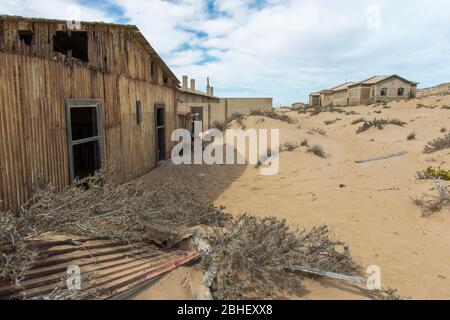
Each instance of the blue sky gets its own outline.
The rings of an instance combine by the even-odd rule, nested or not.
[[[338,1],[316,0],[80,0],[0,0],[0,13],[39,17],[96,21],[105,21],[137,25],[166,62],[179,77],[185,74],[197,79],[199,89],[203,88],[209,75],[218,96],[239,96],[274,97],[276,105],[284,105],[299,101],[306,101],[310,92],[334,86],[347,80],[355,81],[364,79],[376,74],[397,74],[420,83],[422,87],[450,81],[450,2],[446,0],[344,0]]]

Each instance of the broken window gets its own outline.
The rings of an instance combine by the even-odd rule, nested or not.
[[[381,96],[387,96],[388,90],[387,88],[382,88],[381,91]]]
[[[164,84],[168,84],[168,77],[165,73],[163,76],[163,80]]]
[[[70,177],[70,182],[77,178],[84,178],[93,174],[101,168],[102,161],[101,150],[100,117],[100,107],[98,101],[72,100],[66,100],[66,106],[67,110],[66,114],[67,120],[68,146]]]
[[[30,46],[32,44],[33,36],[33,32],[30,30],[19,30],[19,37],[21,42],[23,42],[28,46]]]
[[[403,88],[399,88],[398,91],[398,96],[403,96],[404,95],[405,89]]]
[[[57,31],[54,35],[53,39],[54,47],[54,51],[59,52],[69,57],[78,59],[88,62],[88,41],[87,32],[83,31],[75,31],[69,32],[61,31]]]

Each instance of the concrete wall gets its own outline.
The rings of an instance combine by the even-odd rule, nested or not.
[[[203,108],[203,130],[205,131],[212,127],[215,121],[221,122],[225,122],[232,114],[237,112],[245,115],[249,115],[251,110],[272,110],[272,98],[223,98],[217,103],[211,103],[191,102],[187,103],[181,102],[177,102],[177,111],[186,111],[191,112],[193,107],[199,107]],[[177,122],[178,128],[182,127],[178,117]]]
[[[177,111],[186,111],[191,112],[192,108],[202,107],[203,111],[203,131],[205,131],[209,129],[212,123],[210,120],[210,114],[209,110],[211,109],[214,104],[206,103],[182,103],[178,102],[177,107]],[[177,126],[180,127],[179,119],[177,119]]]
[[[210,113],[210,121],[211,125],[213,125],[215,121],[222,122],[224,122],[226,117],[226,111],[225,100],[221,99],[220,103],[211,104]]]
[[[220,102],[225,104],[226,112],[226,116],[229,117],[234,113],[240,113],[246,115],[250,114],[250,110],[271,110],[273,107],[273,98],[222,98]]]
[[[331,93],[322,93],[320,97],[321,101],[321,105],[319,105],[324,107],[332,105],[333,102],[332,95]]]
[[[309,105],[312,106],[319,106],[320,104],[320,96],[310,96],[309,101]]]
[[[411,96],[411,84],[402,80],[398,78],[390,78],[376,84],[374,88],[375,90],[374,100],[378,102],[379,101],[387,101],[400,100],[409,99]],[[401,96],[398,95],[398,88],[404,88],[404,94]],[[382,97],[381,93],[383,88],[387,88],[387,95]]]
[[[348,90],[346,89],[344,90],[342,90],[334,92],[332,96],[332,104],[335,106],[346,106],[348,103]]]
[[[361,105],[367,103],[369,98],[371,97],[372,88],[373,87],[360,85],[361,86],[353,87],[349,88],[349,92],[348,93],[349,97],[349,101],[348,105],[353,106]]]

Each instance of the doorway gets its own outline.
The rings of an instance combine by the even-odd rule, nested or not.
[[[66,100],[66,115],[68,143],[69,166],[70,180],[71,182],[78,178],[79,179],[85,178],[92,175],[97,171],[101,169],[102,159],[101,145],[100,104],[99,100]]]
[[[203,107],[191,107],[191,112],[193,119],[193,121],[201,121],[202,123],[202,131],[203,129]],[[192,121],[191,133],[194,134],[194,124]]]
[[[161,104],[157,104],[155,107],[155,115],[156,149],[156,163],[159,164],[166,159],[166,136],[165,127],[166,123],[165,114],[165,105]]]

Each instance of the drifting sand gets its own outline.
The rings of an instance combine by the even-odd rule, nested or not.
[[[450,168],[450,149],[426,155],[421,152],[429,140],[445,135],[439,131],[445,126],[450,131],[450,111],[440,107],[450,105],[450,95],[440,95],[420,98],[405,102],[394,102],[389,104],[389,108],[366,106],[344,108],[348,111],[356,111],[359,115],[328,113],[312,116],[291,112],[285,113],[298,120],[298,124],[289,124],[276,120],[259,117],[249,117],[244,123],[247,128],[280,128],[281,143],[288,141],[300,142],[306,137],[310,144],[320,144],[329,156],[325,160],[306,152],[304,146],[297,151],[281,154],[279,175],[262,177],[254,166],[187,166],[177,167],[167,165],[150,173],[144,178],[155,183],[169,179],[180,179],[189,184],[205,199],[235,214],[247,212],[260,216],[271,215],[286,219],[292,228],[307,228],[326,223],[333,231],[335,237],[348,243],[355,260],[363,266],[377,265],[381,267],[383,288],[396,288],[401,296],[416,299],[450,299],[450,212],[444,211],[427,218],[422,217],[421,210],[412,203],[411,199],[423,193],[432,193],[433,184],[429,181],[420,181],[415,178],[416,171],[432,166]],[[338,283],[324,279],[319,281],[307,279],[304,284],[304,291],[290,299],[358,299],[364,297]],[[386,126],[383,130],[373,129],[356,135],[358,125],[351,125],[352,121],[361,117],[371,120],[377,118],[397,118],[407,123],[406,127]],[[158,295],[149,289],[145,298],[177,298],[179,294],[178,288],[183,288],[182,280],[170,279],[170,275],[157,286]],[[405,156],[360,164],[354,161],[399,151],[408,151]],[[324,128],[326,136],[308,133],[311,128]],[[409,141],[405,138],[414,130],[417,139]],[[324,120],[343,119],[326,127]],[[416,108],[418,103],[435,108]]]

